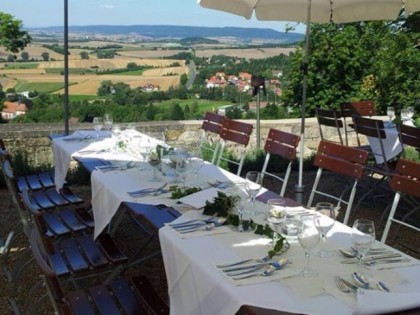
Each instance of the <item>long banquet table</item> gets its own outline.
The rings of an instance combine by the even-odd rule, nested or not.
[[[374,279],[385,281],[391,289],[391,293],[359,289],[357,296],[339,291],[335,285],[332,276],[336,274],[350,280],[351,273],[357,269],[356,264],[344,264],[340,262],[344,259],[335,251],[339,248],[349,248],[351,244],[351,229],[337,221],[326,242],[334,254],[329,258],[312,257],[311,265],[319,272],[319,276],[312,279],[304,279],[297,274],[305,262],[303,250],[295,240],[290,240],[290,249],[277,258],[287,258],[290,263],[269,277],[258,276],[243,280],[235,281],[229,278],[216,268],[216,264],[235,261],[246,258],[262,258],[270,248],[270,240],[265,237],[259,236],[250,231],[242,232],[231,226],[218,227],[207,231],[203,230],[182,235],[168,225],[159,229],[159,236],[168,284],[171,314],[177,315],[224,314],[235,314],[238,310],[258,314],[262,310],[273,310],[304,314],[370,314],[388,312],[401,308],[412,308],[420,306],[420,266],[419,261],[378,242],[373,246],[382,247],[399,254],[409,261],[372,267],[369,271]],[[103,152],[101,148],[109,147],[108,139],[76,142],[54,139],[54,154],[61,155],[61,161],[67,161],[78,156],[117,161],[135,160],[139,163],[136,168],[106,172],[95,170],[91,173],[92,191],[92,204],[95,221],[95,237],[110,224],[120,208],[121,203],[138,203],[155,205],[164,204],[169,207],[173,207],[184,214],[173,222],[182,222],[190,219],[203,217],[200,207],[205,200],[211,200],[218,190],[233,194],[243,179],[211,164],[206,164],[200,169],[199,178],[204,190],[181,200],[170,199],[170,193],[138,198],[130,197],[126,192],[140,188],[159,187],[162,183],[149,182],[150,171],[140,157],[129,152]],[[228,181],[232,184],[227,189],[208,187],[208,181]],[[291,211],[302,208],[294,201],[286,198],[286,204]],[[275,196],[264,188],[259,197],[260,201]],[[259,201],[256,208],[262,212],[265,208],[264,202]],[[260,223],[264,223],[264,216],[260,214],[253,219]],[[88,148],[92,150],[90,154],[79,154]],[[144,140],[145,136],[140,133],[139,137]],[[143,219],[148,221],[147,214]]]

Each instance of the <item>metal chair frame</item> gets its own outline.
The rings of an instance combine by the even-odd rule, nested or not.
[[[225,117],[221,115],[211,112],[207,112],[204,118],[201,128],[203,133],[201,137],[199,146],[200,150],[200,153],[211,152],[211,156],[210,163],[215,164],[220,144],[220,130]]]
[[[282,198],[284,196],[287,185],[290,175],[292,166],[292,162],[296,159],[296,155],[297,147],[300,141],[300,136],[289,133],[275,129],[271,128],[268,133],[264,148],[266,155],[264,163],[261,172],[263,178],[267,175],[277,179],[282,182],[281,189],[279,194]],[[275,174],[268,172],[267,169],[272,155],[276,155],[281,157],[289,161],[286,170],[284,177],[279,176]]]
[[[355,196],[356,192],[356,188],[360,179],[364,176],[364,173],[368,154],[365,150],[349,147],[325,140],[322,140],[319,145],[316,156],[313,164],[318,167],[317,174],[311,192],[307,206],[311,207],[315,195],[321,195],[332,199],[338,202],[336,206],[338,208],[343,204],[347,205],[346,212],[344,218],[343,223],[347,225]],[[353,179],[353,184],[343,191],[340,196],[333,195],[327,192],[318,190],[318,184],[322,177],[324,170],[330,171],[336,174],[342,175]],[[350,188],[350,194],[347,200],[344,197]]]
[[[220,130],[220,136],[221,140],[216,165],[220,166],[221,161],[225,161],[238,166],[238,169],[236,175],[240,176],[242,169],[245,157],[246,149],[248,145],[253,128],[252,124],[247,123],[225,118],[223,121],[222,126]],[[239,145],[240,150],[239,161],[232,160],[223,156],[224,150],[226,146],[229,142]]]

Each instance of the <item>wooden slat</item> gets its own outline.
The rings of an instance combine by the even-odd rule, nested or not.
[[[66,240],[62,240],[61,243],[62,249],[66,258],[70,265],[73,271],[78,272],[85,270],[86,270],[90,267],[84,259],[78,248],[78,247],[77,243],[75,239],[68,239]]]
[[[61,218],[58,213],[54,212],[45,212],[43,215],[45,221],[49,229],[56,235],[63,235],[68,234],[72,231],[62,222]]]
[[[93,306],[90,302],[88,296],[85,292],[84,290],[79,290],[70,292],[66,295],[66,299],[68,302],[74,314],[75,315],[95,315],[97,314]]]
[[[103,250],[103,252],[112,263],[116,264],[123,263],[127,261],[128,261],[128,257],[119,249],[111,238],[108,234],[100,234],[97,238],[96,240],[99,247],[100,246]]]
[[[55,204],[51,202],[47,196],[44,191],[35,191],[32,193],[32,197],[35,202],[43,209],[51,209],[55,207]]]
[[[272,141],[268,138],[267,140],[264,147],[265,151],[269,152],[269,153],[277,155],[290,160],[294,160],[296,157],[296,149],[293,147],[291,147],[282,143]]]
[[[87,226],[81,221],[80,220],[78,216],[73,209],[69,208],[62,208],[58,213],[60,217],[61,217],[63,221],[73,232],[80,231],[87,229]]]
[[[68,187],[63,187],[60,191],[61,196],[63,197],[71,203],[74,204],[79,204],[84,202],[84,200],[79,197],[72,192]]]
[[[365,164],[369,155],[367,151],[357,148],[344,146],[327,140],[322,140],[318,147],[318,153],[326,154],[327,155],[331,155],[341,159],[344,159],[348,161],[358,163]]]
[[[147,314],[142,305],[138,296],[130,287],[129,283],[126,280],[118,279],[111,282],[110,286],[112,289],[115,297],[121,305],[121,306],[127,314],[132,315]]]
[[[339,174],[345,175],[356,179],[360,179],[363,175],[364,171],[364,165],[358,164],[353,163],[348,161],[329,156],[323,155],[318,155],[315,157],[314,164],[315,166],[323,168]]]
[[[45,192],[48,197],[55,205],[60,207],[65,206],[71,204],[59,194],[55,188],[51,188],[45,191]]]
[[[154,288],[145,276],[137,276],[132,279],[133,284],[139,294],[144,302],[146,306],[150,311],[151,314],[160,314],[164,315],[169,314],[169,308],[166,303],[162,300],[156,292]]]
[[[89,292],[93,302],[98,310],[98,314],[109,315],[118,315],[122,314],[119,308],[108,291],[107,287],[105,285],[102,285],[89,288]]]
[[[36,190],[44,188],[40,181],[37,175],[28,175],[27,177],[26,175],[26,180],[28,183],[28,185],[31,190]]]
[[[53,179],[50,173],[46,172],[45,172],[38,174],[39,179],[44,188],[50,188],[55,186]]]
[[[87,258],[92,266],[97,267],[105,266],[105,265],[109,264],[109,262],[107,258],[96,244],[93,239],[91,235],[85,235],[87,236],[82,236],[77,239],[84,254]]]

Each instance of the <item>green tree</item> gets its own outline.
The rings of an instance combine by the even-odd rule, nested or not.
[[[184,113],[181,107],[178,103],[174,103],[176,104],[172,104],[170,116],[171,121],[172,120],[184,120]]]
[[[136,63],[134,62],[129,62],[127,65],[127,69],[129,70],[136,69],[138,67]]]
[[[183,86],[185,86],[188,81],[188,77],[185,73],[181,75],[180,80],[180,84]]]
[[[86,60],[90,58],[89,55],[89,53],[85,51],[81,51],[83,52],[80,52],[80,55],[81,59],[82,59]]]
[[[7,62],[15,62],[17,57],[15,56],[17,55],[9,54],[7,57]]]
[[[17,53],[25,48],[31,41],[31,37],[27,32],[22,30],[22,21],[16,19],[11,15],[0,11],[0,46],[3,46],[8,51],[15,53]]]
[[[50,57],[48,52],[43,52],[41,55],[41,56],[43,59],[43,61],[49,61],[49,59]]]
[[[112,98],[112,99],[116,104],[120,105],[124,105],[128,104],[128,101],[130,97],[131,88],[128,84],[121,82],[119,82],[113,85],[114,92]]]
[[[104,96],[109,95],[112,93],[113,89],[113,85],[111,81],[109,80],[105,80],[107,81],[102,81],[100,87],[98,88],[97,95],[100,96]]]
[[[155,118],[156,113],[156,109],[154,105],[151,103],[149,104],[148,105],[146,111],[146,119],[150,121],[153,121]]]
[[[21,55],[21,59],[24,61],[28,61],[30,57],[29,58],[29,53],[27,52],[22,52]]]

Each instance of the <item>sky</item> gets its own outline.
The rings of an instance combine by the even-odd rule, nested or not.
[[[271,28],[277,31],[285,31],[286,26],[295,26],[295,32],[305,33],[305,25],[301,23],[269,21],[257,21],[254,17],[250,20],[231,14],[203,8],[194,0],[68,0],[68,26],[77,25],[171,25],[196,26],[223,27],[229,26],[251,28]],[[28,28],[35,27],[60,26],[64,24],[64,0],[0,0],[0,11],[10,14],[23,22],[23,26]]]

